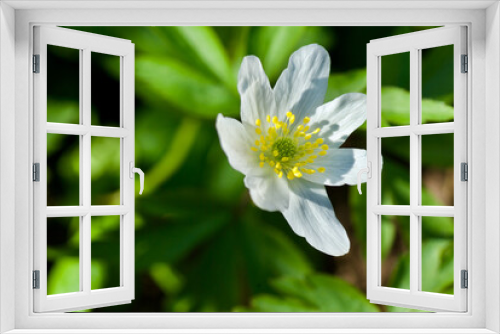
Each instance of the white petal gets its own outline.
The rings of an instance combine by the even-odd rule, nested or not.
[[[366,150],[354,149],[344,148],[346,149],[329,149],[327,155],[318,157],[315,162],[307,165],[306,167],[316,169],[320,167],[325,168],[325,172],[321,173],[317,172],[313,174],[304,173],[303,176],[306,180],[320,184],[331,186],[338,186],[346,184],[351,185],[357,185],[357,174],[360,169],[366,168],[367,164],[366,155]],[[363,173],[362,182],[366,182],[366,173]]]
[[[276,112],[276,105],[274,95],[270,85],[269,80],[262,67],[260,60],[254,56],[248,56],[243,59],[238,76],[238,88],[241,98],[241,118],[243,122],[254,125],[256,120],[260,118],[263,123],[267,115],[274,116]]]
[[[314,114],[311,118],[310,129],[321,128],[318,136],[325,139],[328,139],[328,143],[334,147],[340,147],[351,133],[364,123],[367,117],[366,108],[366,95],[359,93],[347,93],[317,108]]]
[[[264,166],[264,168],[258,168],[265,173],[259,176],[253,175],[247,175],[244,180],[246,187],[249,188],[251,197],[254,203],[263,210],[270,211],[282,211],[289,207],[289,190],[287,181],[283,178],[279,178],[268,166]]]
[[[313,44],[301,48],[292,54],[289,60],[288,68],[284,70],[278,80],[274,89],[278,113],[283,115],[288,111],[292,111],[296,117],[297,123],[307,116],[313,113],[315,109],[323,103],[328,83],[328,79],[330,68],[330,59],[327,51],[323,47]]]
[[[227,157],[231,166],[245,175],[253,167],[258,166],[258,156],[251,149],[252,142],[247,133],[243,124],[238,121],[231,118],[226,118],[219,114],[216,121],[216,128],[218,133],[221,146]]]
[[[305,237],[308,242],[315,248],[327,254],[334,256],[340,256],[345,254],[349,251],[350,245],[350,241],[344,228],[336,217],[331,204],[324,187],[304,180],[293,180],[289,185],[291,191],[289,208],[282,212],[284,216],[296,234]]]

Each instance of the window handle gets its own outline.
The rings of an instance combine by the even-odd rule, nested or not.
[[[144,172],[139,168],[135,168],[133,163],[132,160],[129,164],[130,176],[131,179],[134,179],[134,173],[135,173],[139,174],[140,180],[140,190],[139,194],[142,195],[144,188]]]
[[[357,188],[360,195],[362,194],[361,187],[361,177],[363,173],[367,173],[367,176],[370,180],[371,176],[371,162],[367,162],[367,168],[360,169],[358,172],[357,177]]]

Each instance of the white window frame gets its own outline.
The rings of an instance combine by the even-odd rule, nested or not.
[[[134,105],[134,44],[127,40],[72,30],[58,27],[36,26],[34,30],[34,54],[39,55],[39,73],[33,74],[34,92],[33,96],[34,124],[34,162],[39,164],[39,181],[33,185],[34,215],[33,225],[34,235],[34,269],[39,271],[39,288],[34,290],[34,312],[64,311],[77,310],[128,303],[134,298],[134,262],[135,198],[133,172],[135,158]],[[47,49],[48,44],[77,50],[79,54],[80,73],[78,78],[80,85],[79,124],[68,124],[47,122],[47,80],[48,76]],[[79,291],[75,292],[51,295],[47,295],[47,227],[48,219],[54,217],[79,217]],[[79,162],[80,180],[79,205],[71,206],[47,206],[47,136],[48,133],[80,136]],[[119,126],[114,127],[91,125],[91,57],[92,51],[118,57],[120,78]],[[93,216],[112,216],[119,216],[120,256],[117,260],[120,268],[120,286],[91,290],[91,228]],[[92,205],[91,194],[91,139],[100,137],[115,138],[119,140],[120,172],[119,179],[120,205]]]
[[[25,333],[76,333],[78,329],[86,329],[86,333],[109,333],[113,332],[142,333],[156,329],[155,333],[238,333],[275,333],[341,333],[500,333],[500,227],[500,176],[498,170],[500,163],[500,112],[500,12],[497,1],[362,1],[262,1],[230,2],[206,1],[202,2],[154,1],[7,1],[0,3],[0,271],[0,332]],[[468,26],[470,46],[468,116],[470,167],[468,234],[471,238],[468,248],[469,287],[468,292],[469,310],[465,313],[401,314],[322,313],[304,314],[56,314],[33,314],[33,293],[31,289],[33,213],[31,171],[32,144],[31,62],[32,28],[34,24],[73,25],[115,25],[119,26],[142,25],[317,25],[408,25],[423,26],[460,24]],[[184,332],[178,328],[193,329]]]
[[[467,163],[467,134],[466,127],[467,105],[467,81],[468,73],[462,73],[462,55],[467,55],[467,32],[465,26],[456,25],[372,40],[367,47],[367,158],[371,176],[367,182],[367,235],[370,236],[367,241],[367,297],[373,303],[435,311],[455,311],[462,312],[467,310],[467,289],[461,288],[461,270],[467,270],[467,186],[469,182],[461,181],[460,163]],[[421,219],[425,216],[433,216],[452,217],[454,228],[453,242],[454,266],[453,295],[422,291],[422,248]],[[422,124],[422,79],[422,50],[434,48],[447,45],[453,46],[453,70],[454,116],[453,122],[429,124]],[[422,135],[453,134],[454,203],[450,206],[427,206],[421,204],[422,180]],[[381,285],[382,270],[381,249],[381,219],[383,215],[409,217],[409,265],[410,286],[408,290],[389,287]],[[410,88],[409,125],[381,127],[382,113],[381,104],[382,74],[384,70],[382,66],[382,56],[409,53]],[[409,162],[410,202],[406,205],[385,205],[381,202],[382,174],[382,138],[409,138]]]

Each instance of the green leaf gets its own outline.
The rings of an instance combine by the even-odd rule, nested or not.
[[[223,226],[228,223],[229,216],[226,212],[221,214],[197,220],[189,219],[178,219],[174,221],[164,221],[160,224],[152,224],[136,232],[136,270],[140,271],[158,262],[175,263],[182,259],[210,237]]]
[[[178,127],[175,132],[174,136],[170,142],[170,147],[156,164],[147,172],[148,178],[148,192],[153,193],[161,184],[167,180],[181,167],[188,155],[197,136],[200,126],[200,122],[193,119],[185,118]]]
[[[243,255],[248,268],[247,274],[252,292],[258,293],[262,285],[267,285],[268,277],[291,276],[301,277],[313,271],[308,260],[299,248],[278,229],[274,227],[272,222],[259,220],[249,212],[245,217],[242,225],[241,238]],[[269,261],[269,254],[272,254],[273,261]]]
[[[427,292],[446,293],[451,287],[451,293],[453,293],[454,274],[453,265],[453,239],[427,239],[422,241],[422,290]]]
[[[79,257],[63,257],[58,259],[50,270],[48,275],[47,282],[47,294],[51,295],[64,293],[75,292],[79,291],[79,270],[80,272]]]
[[[219,113],[235,116],[239,114],[239,102],[238,97],[221,84],[204,76],[195,70],[175,59],[164,57],[142,56],[136,58],[136,72],[137,92],[142,98],[149,99],[161,99],[169,103],[185,113],[204,118],[214,119]]]
[[[251,306],[249,307],[237,307],[232,310],[238,312],[318,312],[316,305],[311,305],[301,300],[295,298],[285,297],[283,298],[271,295],[258,295],[252,299]]]
[[[177,26],[171,28],[176,29],[197,56],[204,64],[221,82],[225,83],[228,88],[233,90],[236,94],[236,79],[233,74],[228,56],[225,49],[217,35],[211,27],[203,26]]]
[[[381,96],[382,108],[382,117],[381,121],[383,126],[394,125],[410,125],[410,93],[402,88],[386,86],[382,88]],[[422,120],[423,123],[430,122],[447,122],[453,120],[453,107],[447,105],[443,102],[429,99],[422,99],[422,109],[426,111]]]
[[[342,95],[347,93],[360,92],[366,92],[366,69],[357,69],[346,72],[341,73],[337,73],[330,75],[328,83],[328,87],[325,98],[326,102],[330,101]]]
[[[149,270],[151,277],[155,282],[160,289],[166,294],[173,294],[177,293],[181,289],[183,284],[183,280],[179,273],[176,272],[171,266],[166,263],[156,263],[151,266]]]
[[[281,297],[256,297],[252,302],[252,310],[256,311],[281,312],[291,308],[301,309],[301,311],[330,312],[377,312],[380,310],[368,301],[363,293],[343,280],[334,276],[316,273],[301,278],[293,277],[284,277],[276,279],[272,283],[274,287]]]

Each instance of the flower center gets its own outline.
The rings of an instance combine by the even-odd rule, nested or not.
[[[282,137],[278,139],[277,139],[275,143],[272,145],[272,152],[277,151],[278,155],[276,157],[277,160],[281,160],[283,157],[287,157],[292,158],[297,154],[298,149],[296,145],[293,140],[287,137]]]
[[[259,139],[255,140],[255,146],[250,147],[252,151],[256,152],[259,156],[260,161],[259,165],[262,169],[266,166],[270,166],[280,178],[285,174],[289,180],[302,177],[302,173],[313,174],[317,172],[324,173],[326,168],[320,167],[310,168],[317,157],[327,155],[328,145],[323,144],[324,140],[318,136],[320,127],[308,133],[310,127],[306,125],[311,121],[306,116],[299,125],[291,132],[290,127],[295,121],[295,115],[289,111],[286,114],[286,119],[283,123],[275,116],[271,119],[270,115],[267,115],[266,120],[268,124],[267,133],[263,132],[261,125],[261,120],[257,119],[255,123],[256,127],[254,132],[259,135]]]

